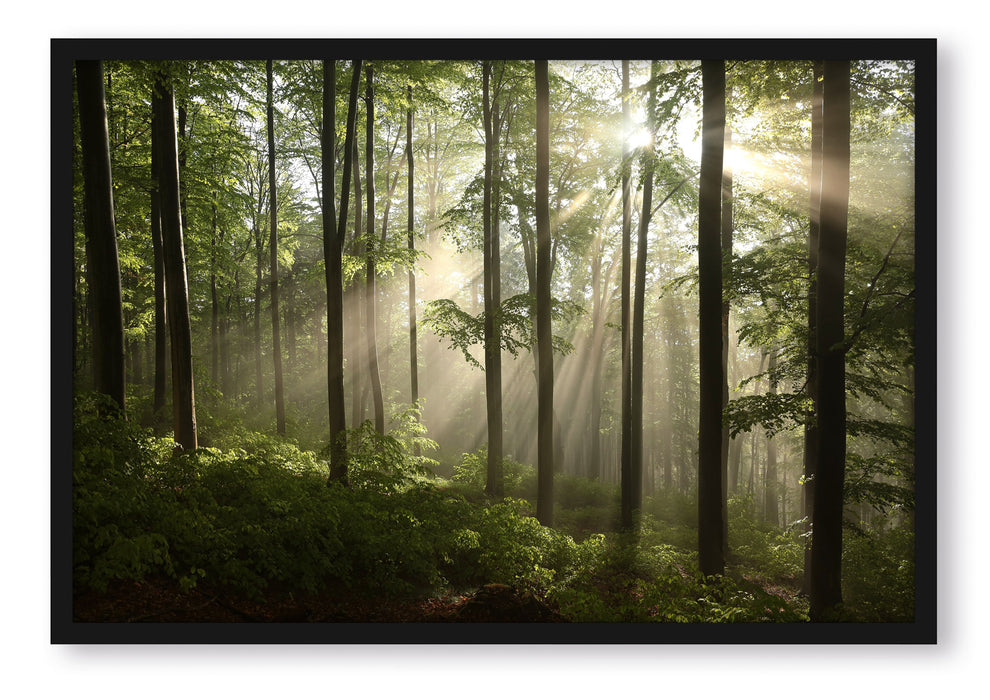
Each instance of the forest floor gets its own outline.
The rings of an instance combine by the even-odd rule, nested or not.
[[[165,578],[155,578],[142,581],[116,581],[104,593],[86,592],[74,598],[74,622],[210,622],[567,622],[565,618],[533,596],[499,584],[489,584],[469,593],[414,597],[361,596],[345,590],[324,591],[318,594],[295,594],[270,591],[263,601],[255,600],[233,593],[222,593],[198,586],[185,592],[176,581]]]
[[[161,577],[140,581],[115,581],[102,593],[90,591],[77,596],[74,601],[74,622],[165,622],[231,623],[244,622],[359,622],[363,623],[386,622],[547,622],[552,623],[569,622],[558,611],[532,595],[501,584],[489,584],[468,592],[400,597],[359,595],[345,589],[306,594],[270,591],[264,600],[256,600],[234,593],[219,592],[202,586],[184,591],[175,580]],[[799,580],[774,581],[746,576],[746,581],[790,602],[798,593]]]

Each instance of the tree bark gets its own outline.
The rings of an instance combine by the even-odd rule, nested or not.
[[[153,411],[157,413],[165,404],[167,365],[167,344],[168,336],[166,312],[166,297],[164,255],[164,245],[162,237],[160,195],[160,161],[157,145],[160,139],[158,118],[153,109],[151,123],[152,137],[151,170],[152,187],[150,201],[151,232],[153,253],[155,310],[154,319],[155,334],[154,349],[154,372]]]
[[[87,257],[91,272],[89,279],[92,286],[91,297],[93,301],[93,360],[96,391],[110,397],[122,411],[125,407],[125,372],[122,297],[114,211],[113,190],[102,61],[76,61],[77,87],[84,172],[85,224]]]
[[[284,435],[286,430],[283,371],[282,364],[280,328],[278,247],[277,238],[278,226],[275,157],[273,88],[273,61],[269,59],[266,65],[267,89],[267,130],[268,152],[269,206],[270,223],[269,240],[270,264],[270,290],[273,339],[273,353],[276,418],[276,429],[279,435]]]
[[[630,453],[629,523],[623,522],[624,527],[633,528],[638,526],[638,511],[642,509],[643,487],[643,425],[644,319],[648,232],[651,220],[654,171],[657,165],[652,141],[642,159],[643,179],[642,209],[638,234],[638,243],[635,273],[631,339],[631,360],[630,419],[632,431]],[[657,61],[652,61],[651,66],[650,84],[647,108],[647,126],[652,133],[655,129],[656,87],[654,80],[657,73]]]
[[[187,278],[180,210],[177,143],[173,92],[169,80],[160,72],[156,80],[154,100],[155,115],[158,125],[159,189],[161,197],[161,209],[166,291],[171,342],[173,413],[174,438],[179,450],[193,450],[197,448],[197,432],[191,346],[191,336]]]
[[[850,61],[825,61],[823,73],[822,161],[822,180],[819,257],[817,271],[816,362],[819,385],[817,465],[815,480],[810,609],[812,621],[831,620],[842,600],[841,589],[842,521],[846,439],[844,328],[844,276],[848,214],[850,151]]]
[[[733,214],[732,167],[724,156],[731,150],[732,132],[730,126],[726,123],[724,132],[722,189],[721,242],[723,281],[731,271],[732,255]],[[730,440],[728,424],[723,422],[721,434],[722,524],[723,559],[728,557],[728,532],[729,448]],[[730,341],[729,332],[729,322],[730,306],[728,298],[723,287],[721,326],[721,364],[723,377],[721,405],[723,412],[727,406],[729,398],[728,361]],[[726,88],[726,103],[731,99],[731,88]]]
[[[764,477],[764,519],[775,526],[779,525],[779,515],[777,473],[777,445],[774,437],[767,434],[767,465]],[[769,386],[769,391],[771,395],[777,394],[777,382],[775,378],[777,363],[777,348],[770,348],[768,356]]]
[[[416,278],[413,262],[408,272],[409,341],[410,363],[411,401],[415,405],[419,399],[418,374],[417,312],[416,307]],[[414,120],[413,111],[413,87],[409,84],[408,89],[409,106],[407,112],[407,141],[406,145],[408,173],[408,185],[407,189],[408,203],[407,220],[408,242],[408,248],[411,254],[415,251],[414,229],[415,225],[414,212],[415,197],[414,186],[413,125]]]
[[[324,86],[323,99],[324,121],[322,152],[324,207],[324,253],[326,260],[327,306],[327,334],[329,417],[331,448],[330,481],[346,481],[347,461],[346,426],[344,404],[343,297],[342,252],[346,229],[350,188],[350,180],[356,128],[356,116],[361,60],[354,60],[344,143],[340,208],[339,217],[335,233],[330,234],[333,224],[334,141],[335,125],[335,61],[324,61]]]
[[[503,426],[501,386],[501,364],[500,331],[497,316],[500,305],[499,295],[498,236],[494,229],[494,220],[497,216],[497,200],[493,207],[493,182],[498,138],[497,115],[497,101],[493,109],[491,97],[492,64],[488,61],[483,61],[483,115],[485,138],[485,156],[483,198],[483,287],[485,354],[486,405],[488,435],[486,493],[495,497],[504,495],[503,472]]]
[[[808,337],[807,392],[813,406],[808,413],[804,431],[804,483],[802,491],[804,502],[805,533],[810,533],[814,510],[814,479],[816,470],[818,431],[816,416],[816,408],[818,397],[818,379],[815,355],[817,334],[816,325],[817,307],[815,278],[818,262],[818,251],[820,236],[820,217],[822,178],[822,109],[823,87],[822,81],[823,61],[815,60],[813,67],[813,94],[811,108],[811,171],[809,175],[808,302]],[[804,592],[810,591],[811,581],[811,537],[805,539],[804,566]]]
[[[374,235],[375,223],[374,123],[375,119],[374,100],[374,68],[369,64],[366,68],[366,174],[367,207],[366,266],[366,288],[365,295],[366,317],[366,341],[373,402],[375,413],[375,425],[377,432],[384,435],[385,425],[383,395],[377,350],[377,310],[376,267],[375,258],[377,254]]]
[[[538,389],[538,469],[537,518],[542,525],[551,526],[553,521],[553,476],[554,472],[553,417],[553,357],[550,314],[551,306],[551,243],[549,213],[549,87],[548,64],[547,60],[535,60],[536,109],[536,169],[535,204],[537,235],[537,343],[539,354]]]
[[[724,380],[721,367],[721,315],[722,295],[721,272],[721,200],[725,115],[725,75],[724,60],[703,60],[702,65],[703,87],[703,124],[701,169],[699,195],[699,364],[700,386],[698,492],[699,496],[699,564],[704,575],[723,574],[724,568],[721,449],[722,422],[721,417],[722,391]]]
[[[623,144],[621,170],[622,176],[622,210],[621,289],[620,293],[621,315],[621,455],[620,478],[621,504],[621,524],[623,529],[631,529],[633,525],[632,495],[633,487],[632,463],[631,358],[630,288],[631,283],[631,152],[628,146],[631,129],[630,121],[629,60],[622,60],[622,104]]]
[[[216,253],[217,243],[217,218],[216,203],[217,193],[214,191],[214,201],[211,205],[211,234],[210,257],[210,272],[209,276],[210,282],[211,319],[210,332],[211,380],[214,387],[219,387],[219,364],[220,360],[219,341],[219,305],[216,270],[217,266],[217,257]]]

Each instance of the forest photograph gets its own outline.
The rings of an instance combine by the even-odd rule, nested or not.
[[[157,41],[52,39],[52,641],[386,641],[554,642],[755,641],[934,642],[934,204],[923,193],[934,183],[934,41],[422,41]]]

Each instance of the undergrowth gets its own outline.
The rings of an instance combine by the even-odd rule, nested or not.
[[[172,439],[105,410],[92,395],[76,398],[73,443],[73,540],[74,588],[104,591],[114,580],[138,580],[153,575],[170,577],[187,589],[199,586],[226,588],[261,599],[273,588],[311,593],[346,588],[367,595],[403,596],[469,588],[487,583],[505,583],[539,595],[572,621],[732,622],[807,620],[804,598],[772,594],[752,580],[790,580],[802,569],[803,543],[799,532],[783,532],[749,520],[742,504],[735,504],[730,537],[736,563],[723,577],[704,578],[696,568],[696,529],[687,496],[647,499],[637,538],[616,534],[619,497],[615,486],[572,476],[555,476],[556,528],[543,527],[533,516],[535,471],[508,458],[504,463],[507,497],[493,500],[483,493],[486,457],[483,450],[463,456],[450,481],[433,476],[430,448],[414,406],[394,417],[390,433],[380,436],[369,423],[349,432],[348,483],[328,483],[327,456],[225,419],[222,430],[208,430],[210,446],[174,455]],[[889,586],[883,597],[870,594],[869,562],[879,561],[884,573],[906,582],[910,542],[901,537],[865,537],[847,544],[850,597],[870,620],[913,614],[905,601],[906,584]]]

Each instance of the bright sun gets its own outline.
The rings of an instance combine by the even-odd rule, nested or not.
[[[634,149],[645,147],[651,144],[653,140],[653,135],[649,130],[641,128],[631,133],[627,138],[627,146]]]

